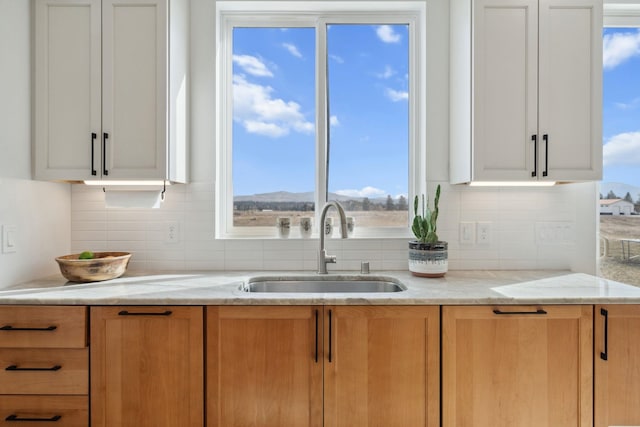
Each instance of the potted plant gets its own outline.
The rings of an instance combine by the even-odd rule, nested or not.
[[[436,191],[433,210],[430,209],[428,199],[425,202],[425,196],[422,194],[422,207],[421,214],[418,213],[419,197],[416,195],[414,199],[414,217],[412,225],[412,230],[417,240],[409,241],[409,269],[413,275],[424,277],[443,277],[448,270],[448,255],[447,250],[448,246],[447,242],[439,240],[437,234],[437,222],[439,211],[440,184],[438,185]]]

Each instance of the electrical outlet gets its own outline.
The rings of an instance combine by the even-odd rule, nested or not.
[[[460,222],[459,242],[462,244],[475,244],[476,235],[475,234],[475,222]]]
[[[575,243],[575,235],[573,223],[569,222],[536,222],[536,243],[539,244],[546,245],[550,244],[555,245],[559,244],[562,245]]]
[[[491,244],[491,222],[477,222],[477,243],[483,245],[487,245]]]
[[[180,224],[177,222],[166,222],[166,231],[165,242],[170,243],[176,243],[180,241]]]

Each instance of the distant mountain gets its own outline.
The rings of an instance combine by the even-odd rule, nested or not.
[[[273,192],[250,195],[234,196],[234,202],[314,202],[314,192],[307,192],[295,193],[283,191],[277,191],[279,192]],[[362,201],[364,197],[355,197],[340,195],[333,193],[329,193],[328,198],[330,200],[336,200],[342,202],[353,200],[356,201]],[[372,198],[368,199],[373,203],[386,203],[386,195],[385,197]]]
[[[620,198],[624,198],[628,191],[634,201],[638,201],[640,198],[640,187],[622,183],[608,182],[602,182],[600,186],[600,192],[605,199],[610,190],[611,191]]]

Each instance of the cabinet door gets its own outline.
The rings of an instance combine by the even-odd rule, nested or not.
[[[602,171],[602,0],[540,0],[539,93],[539,136],[540,140],[539,159],[543,176],[539,179],[554,180],[601,180]]]
[[[207,307],[207,425],[212,427],[270,426],[287,427],[322,426],[322,358],[321,354],[322,324],[322,308],[301,306],[297,307],[274,306],[270,307],[222,307]]]
[[[513,180],[535,180],[537,176],[532,176],[535,170],[534,157],[536,143],[532,138],[537,132],[537,66],[538,44],[537,22],[538,0],[474,0],[473,16],[474,22],[473,38],[474,42],[473,69],[474,75],[473,122],[472,176],[474,180],[496,181]]]
[[[595,343],[595,427],[622,426],[635,426],[640,425],[640,407],[637,400],[640,395],[640,305],[608,305],[606,306],[596,306]]]
[[[35,72],[34,76],[35,98],[34,108],[35,120],[34,134],[35,146],[35,178],[46,180],[85,180],[99,177],[100,134],[101,124],[101,17],[100,0],[35,0]]]
[[[167,0],[103,0],[103,27],[102,32],[103,54],[103,104],[102,117],[104,153],[103,166],[103,179],[162,179],[166,178],[167,140],[167,112]]]
[[[518,306],[494,307],[486,306],[443,307],[443,357],[442,371],[443,427],[471,426],[484,427],[592,426],[592,364],[593,359],[592,306],[552,306],[540,307]]]
[[[201,427],[203,423],[203,307],[148,307],[92,307],[90,312],[91,330],[91,425],[95,427]]]
[[[439,307],[396,306],[392,307],[333,306],[325,308],[325,341],[324,356],[325,376],[324,380],[325,426],[330,427],[340,426],[349,427],[375,426],[396,427],[439,426]]]

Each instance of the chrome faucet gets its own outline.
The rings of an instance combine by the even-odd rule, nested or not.
[[[327,263],[336,263],[336,256],[328,255],[325,249],[325,222],[328,209],[332,206],[336,208],[340,217],[340,224],[341,238],[347,238],[347,227],[346,216],[343,207],[336,201],[330,201],[325,204],[322,210],[320,218],[320,244],[318,256],[318,274],[327,274]]]

